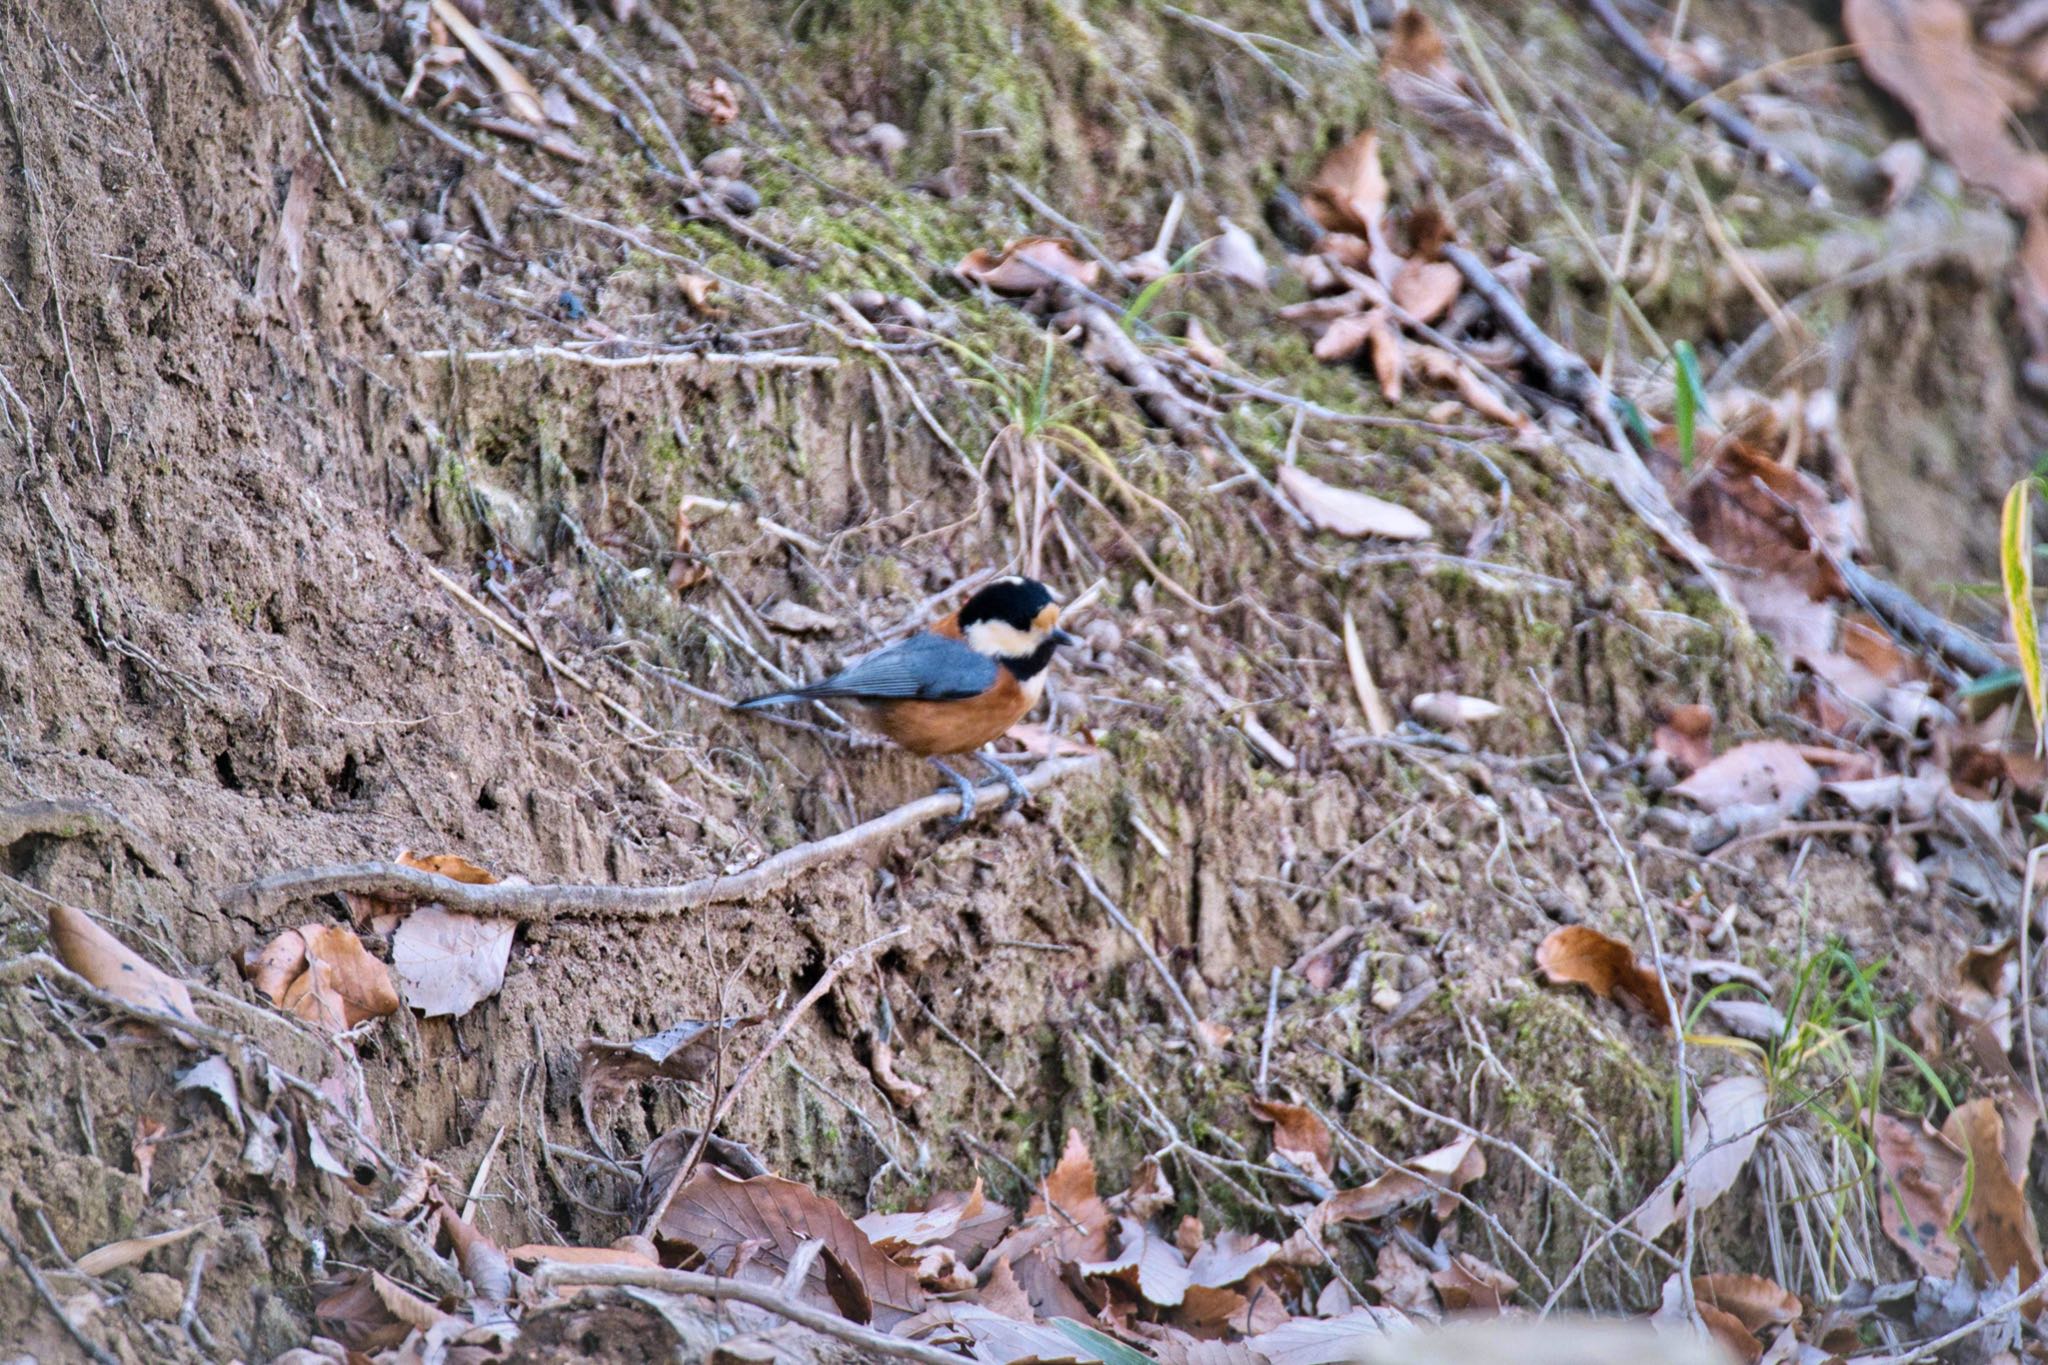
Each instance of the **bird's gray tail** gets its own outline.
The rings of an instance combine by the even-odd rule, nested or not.
[[[732,710],[751,710],[789,702],[807,700],[806,694],[799,691],[782,691],[750,698],[733,703]]]

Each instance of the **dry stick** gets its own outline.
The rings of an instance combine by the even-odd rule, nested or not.
[[[1087,231],[1078,223],[1055,210],[1014,177],[1005,174],[998,177],[1010,192],[1030,208],[1071,235],[1073,239],[1108,272],[1111,279],[1121,281],[1124,277],[1118,264],[1100,248]]]
[[[1078,850],[1074,850],[1068,864],[1078,876],[1092,899],[1137,946],[1161,979],[1168,993],[1189,1021],[1191,1035],[1205,1054],[1211,1050],[1201,1026],[1202,1020],[1161,959],[1134,925],[1107,895],[1079,858]],[[1067,840],[1069,848],[1074,849],[1071,841]]]
[[[1593,13],[1638,63],[1650,71],[1661,88],[1668,89],[1690,107],[1694,107],[1738,144],[1763,156],[1768,167],[1776,170],[1805,195],[1826,195],[1820,178],[1796,159],[1777,147],[1749,121],[1716,96],[1708,86],[1671,65],[1651,47],[1646,38],[1615,7],[1611,0],[1584,0]]]
[[[1282,975],[1282,968],[1276,965],[1271,970],[1267,1006],[1261,1044],[1259,1064],[1255,1093],[1262,1097],[1268,1094],[1271,1052],[1276,1030],[1277,998]]]
[[[37,1297],[79,1347],[98,1365],[121,1365],[119,1359],[85,1335],[65,1311],[29,1257],[4,1226],[0,1226],[0,1243],[28,1280]]]
[[[721,1097],[686,1156],[643,1225],[643,1236],[653,1237],[676,1194],[691,1173],[710,1138],[753,1076],[787,1037],[804,1014],[823,997],[842,974],[865,959],[874,949],[909,932],[907,924],[844,952],[834,959],[818,982],[791,1008],[778,1026]]]
[[[777,890],[801,874],[863,847],[960,809],[960,798],[949,790],[924,797],[827,838],[797,845],[738,872],[715,874],[684,883],[652,886],[465,884],[395,863],[379,861],[287,870],[223,891],[222,902],[240,913],[262,916],[295,902],[344,891],[441,904],[458,912],[532,923],[576,916],[647,920],[672,918],[699,908],[754,899]],[[1105,755],[1048,760],[1020,778],[1027,791],[1037,792],[1068,776],[1094,772],[1107,761]],[[1007,789],[993,781],[976,790],[977,811],[993,811]]]
[[[1688,1060],[1684,1021],[1665,969],[1661,940],[1654,913],[1641,882],[1637,861],[1620,839],[1586,777],[1573,736],[1563,722],[1551,692],[1531,670],[1531,675],[1543,696],[1549,714],[1564,743],[1577,786],[1593,812],[1602,831],[1621,860],[1640,911],[1652,953],[1652,961],[1672,1034],[1675,1058],[1676,1107],[1681,1114],[1688,1110]],[[1699,1319],[1692,1284],[1692,1271],[1697,1242],[1697,1208],[1688,1198],[1679,1270],[1681,1305],[1689,1321]],[[1696,1156],[1681,1158],[1680,1169],[1683,1178],[1689,1178]]]
[[[1978,636],[1949,621],[1917,601],[1907,592],[1847,560],[1839,559],[1835,562],[1852,595],[1897,636],[1933,651],[1974,676],[1981,677],[2008,666],[2006,661]]]
[[[2019,1312],[2048,1292],[2048,1274],[2044,1274],[2012,1300],[1982,1314],[1952,1331],[1902,1353],[1883,1357],[1855,1357],[1861,1365],[1914,1365],[1929,1358],[1977,1333],[2001,1316]]]
[[[969,1045],[940,1019],[934,1010],[920,996],[912,995],[913,999],[925,1017],[945,1038],[963,1051],[1012,1103],[1020,1103],[1020,1098],[1015,1092],[977,1051]]]
[[[477,351],[436,348],[412,352],[412,359],[433,361],[450,360],[473,363],[556,360],[599,368],[617,370],[651,368],[831,370],[841,365],[837,357],[773,352],[716,353],[712,352],[667,352],[626,356],[603,356],[559,346],[542,345],[525,348]]]
[[[561,1284],[580,1286],[628,1286],[744,1303],[773,1313],[799,1325],[837,1338],[875,1354],[924,1362],[930,1365],[963,1365],[964,1357],[923,1343],[888,1334],[793,1299],[771,1287],[754,1282],[719,1278],[701,1273],[633,1266],[553,1263],[543,1260],[534,1273],[535,1286],[545,1294]]]

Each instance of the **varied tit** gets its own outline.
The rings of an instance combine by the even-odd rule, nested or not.
[[[1080,642],[1057,626],[1060,610],[1050,590],[1035,580],[1013,576],[998,579],[976,592],[961,608],[928,628],[819,682],[738,702],[735,709],[750,709],[794,701],[851,700],[861,704],[874,728],[907,750],[929,759],[960,793],[961,809],[954,823],[962,823],[974,812],[974,785],[940,758],[978,751],[1022,719],[1040,699],[1055,649]],[[1005,812],[1030,795],[1012,769],[987,753],[975,753],[980,762],[1010,789]]]

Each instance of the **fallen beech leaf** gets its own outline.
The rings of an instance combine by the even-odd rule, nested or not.
[[[1174,1307],[1182,1303],[1190,1283],[1187,1262],[1177,1248],[1149,1231],[1143,1223],[1131,1218],[1118,1219],[1119,1251],[1115,1257],[1076,1265],[1076,1270],[1084,1276],[1116,1278],[1136,1289],[1144,1299],[1159,1306]]]
[[[1201,1041],[1212,1052],[1221,1050],[1234,1036],[1234,1031],[1227,1026],[1217,1021],[1203,1019],[1196,1022],[1194,1030]]]
[[[1211,240],[1201,259],[1204,267],[1236,283],[1259,290],[1268,287],[1268,267],[1255,237],[1247,230],[1226,217],[1219,217],[1219,234]]]
[[[163,1122],[148,1118],[142,1118],[137,1121],[132,1147],[135,1164],[135,1174],[145,1196],[150,1195],[154,1161],[158,1144],[168,1130]]]
[[[1952,163],[1966,182],[1998,195],[2016,213],[2030,213],[2048,200],[2048,155],[2028,149],[2013,132],[2012,116],[2033,104],[2038,95],[1985,57],[1974,41],[1971,8],[1961,0],[1844,0],[1843,23],[1867,74],[1912,113],[1925,143]]]
[[[219,1102],[236,1135],[244,1134],[245,1126],[239,1098],[239,1083],[225,1055],[214,1054],[177,1075],[176,1090],[198,1090],[211,1095]]]
[[[656,1232],[660,1239],[692,1248],[703,1257],[709,1272],[767,1283],[778,1283],[803,1241],[820,1238],[831,1256],[814,1259],[796,1294],[802,1301],[844,1313],[848,1307],[830,1283],[835,1267],[851,1278],[851,1285],[870,1306],[873,1324],[885,1331],[920,1312],[927,1301],[913,1274],[878,1249],[836,1204],[800,1184],[771,1175],[741,1180],[705,1164],[677,1191]]]
[[[463,1015],[501,989],[516,927],[515,921],[480,918],[452,912],[434,903],[415,909],[395,931],[391,940],[392,957],[404,1004],[428,1017]]]
[[[1296,465],[1282,465],[1277,478],[1281,489],[1315,526],[1338,535],[1354,538],[1372,536],[1404,541],[1425,540],[1433,533],[1428,523],[1407,508],[1361,492],[1329,484]]]
[[[1967,1102],[1951,1112],[1941,1131],[1950,1144],[1971,1154],[1974,1180],[1963,1224],[1988,1264],[1991,1284],[2002,1283],[2017,1269],[2020,1285],[2032,1285],[2043,1273],[2042,1253],[2036,1223],[2022,1183],[2008,1167],[2004,1147],[2005,1124],[1993,1099],[1983,1098]]]
[[[1251,1234],[1235,1231],[1219,1232],[1213,1242],[1204,1242],[1188,1261],[1188,1274],[1191,1287],[1221,1289],[1236,1285],[1271,1262],[1279,1249],[1278,1244]]]
[[[2009,1052],[2013,1044],[2013,996],[2019,982],[2019,968],[2015,957],[2016,937],[2009,935],[1995,944],[1969,949],[1957,966],[1948,996],[1950,1006],[1966,1021],[1989,1032],[2001,1052]]]
[[[1412,1159],[1361,1187],[1338,1192],[1316,1208],[1312,1223],[1373,1221],[1399,1211],[1426,1198],[1433,1198],[1432,1211],[1442,1218],[1456,1208],[1455,1192],[1486,1173],[1487,1163],[1475,1137],[1467,1136],[1449,1145]]]
[[[1517,430],[1529,424],[1529,417],[1511,406],[1470,367],[1457,357],[1437,347],[1410,342],[1406,349],[1414,371],[1432,382],[1456,388],[1462,401],[1487,419]]]
[[[1424,262],[1410,259],[1401,269],[1390,286],[1393,301],[1423,323],[1433,322],[1444,315],[1456,300],[1463,287],[1463,278],[1457,268],[1447,262]]]
[[[465,858],[453,854],[419,855],[407,850],[401,850],[394,859],[398,864],[467,884],[478,885],[496,884],[503,879]]]
[[[1730,579],[1739,602],[1788,659],[1811,659],[1830,652],[1835,635],[1836,601],[1848,594],[1835,563],[1854,549],[1849,529],[1823,487],[1806,473],[1779,463],[1771,453],[1741,440],[1723,440],[1705,473],[1684,471],[1676,457],[1664,456],[1663,472],[1677,504],[1706,548],[1717,558],[1752,572]]]
[[[445,1313],[433,1302],[373,1271],[370,1276],[370,1285],[378,1301],[400,1322],[413,1329],[423,1332],[431,1331],[452,1315]]]
[[[211,1224],[211,1218],[184,1228],[142,1237],[131,1238],[104,1245],[79,1257],[73,1267],[78,1273],[88,1276],[102,1276],[114,1270],[140,1261],[153,1250],[179,1242]]]
[[[1127,1188],[1122,1194],[1113,1196],[1106,1201],[1107,1207],[1120,1216],[1128,1216],[1142,1220],[1152,1218],[1174,1204],[1175,1194],[1156,1158],[1146,1157],[1134,1172]]]
[[[245,959],[243,970],[268,998],[295,1016],[337,1033],[368,1020],[393,1014],[401,1005],[387,966],[369,953],[355,933],[343,926],[310,924],[282,933],[250,961]]]
[[[1735,1315],[1710,1302],[1698,1301],[1695,1306],[1702,1323],[1707,1327],[1710,1336],[1740,1365],[1756,1365],[1763,1353],[1763,1346],[1751,1330]]]
[[[1465,142],[1499,151],[1513,151],[1514,143],[1473,82],[1451,62],[1437,27],[1419,7],[1410,5],[1395,15],[1389,44],[1382,62],[1383,76],[1387,90],[1397,102],[1441,130]]]
[[[1505,708],[1489,700],[1452,693],[1420,693],[1410,700],[1409,710],[1415,718],[1442,730],[1452,730],[1493,719],[1505,713]]]
[[[1381,160],[1380,140],[1376,130],[1366,129],[1327,154],[1302,196],[1303,205],[1319,225],[1331,233],[1350,233],[1366,239],[1378,231],[1389,201],[1389,188]]]
[[[871,1213],[856,1221],[856,1226],[878,1246],[891,1253],[936,1242],[943,1243],[964,1256],[974,1255],[971,1244],[960,1241],[961,1229],[996,1224],[997,1230],[1008,1223],[1010,1209],[986,1199],[982,1182],[978,1179],[971,1191],[963,1193],[942,1193],[934,1197],[925,1210],[886,1214]]]
[[[1372,337],[1373,325],[1367,314],[1359,313],[1334,319],[1313,345],[1312,352],[1315,359],[1331,364],[1351,361],[1363,351]]]
[[[373,1282],[374,1272],[356,1270],[318,1287],[322,1294],[314,1309],[314,1317],[323,1335],[333,1337],[354,1350],[365,1353],[379,1352],[399,1344],[414,1328],[387,1307]]]
[[[1374,308],[1364,316],[1372,351],[1375,376],[1380,385],[1383,397],[1390,402],[1399,402],[1403,393],[1403,379],[1406,369],[1403,341],[1385,308]]]
[[[768,625],[783,633],[801,636],[836,635],[844,629],[844,624],[839,618],[783,597],[759,613]]]
[[[1537,965],[1552,984],[1582,984],[1604,999],[1618,1000],[1667,1028],[1671,1021],[1666,996],[1655,971],[1643,964],[1628,945],[1585,925],[1570,925],[1551,932],[1537,949]]]
[[[124,1001],[168,1017],[198,1024],[199,1020],[186,984],[153,966],[96,923],[82,910],[58,903],[48,913],[49,934],[59,960],[91,984]],[[172,1038],[190,1044],[184,1035],[170,1029]]]
[[[1083,258],[1071,240],[1056,237],[1030,236],[1010,241],[997,253],[979,247],[960,261],[954,270],[971,283],[982,284],[998,294],[1030,295],[1065,278],[1092,289],[1099,279],[1100,264]]]
[[[686,1019],[658,1033],[623,1043],[593,1037],[585,1039],[579,1051],[580,1086],[586,1098],[612,1098],[641,1081],[657,1078],[685,1081],[701,1080],[709,1074],[722,1041],[736,1030],[761,1023],[763,1017],[755,1015],[712,1021]]]
[[[997,1261],[987,1283],[975,1294],[975,1303],[1018,1321],[1031,1322],[1036,1319],[1032,1307],[1005,1257]]]
[[[1378,1250],[1374,1277],[1365,1282],[1378,1292],[1383,1305],[1432,1321],[1440,1320],[1442,1306],[1437,1297],[1429,1272],[1395,1240],[1391,1239]]]
[[[1212,339],[1199,319],[1190,317],[1187,322],[1183,343],[1189,354],[1197,361],[1214,369],[1227,369],[1230,365],[1230,358],[1226,351]]]
[[[1272,1143],[1274,1152],[1286,1157],[1320,1182],[1328,1183],[1330,1176],[1333,1137],[1328,1127],[1318,1115],[1304,1106],[1253,1098],[1247,1102],[1255,1118],[1273,1126]]]
[[[1962,1152],[1922,1121],[1905,1121],[1880,1113],[1872,1124],[1873,1149],[1879,1169],[1877,1199],[1881,1225],[1888,1236],[1926,1276],[1942,1281],[1954,1277],[1960,1265],[1960,1251],[1948,1233],[1964,1190],[1965,1158]]]
[[[1675,771],[1682,777],[1707,765],[1713,758],[1710,739],[1715,717],[1711,708],[1697,704],[1686,704],[1673,707],[1664,722],[1653,733],[1652,746],[1670,758]]]
[[[1098,1193],[1097,1173],[1090,1153],[1077,1128],[1069,1130],[1061,1161],[1044,1180],[1027,1207],[1026,1218],[1045,1218],[1049,1213],[1056,1221],[1055,1248],[1062,1259],[1073,1261],[1100,1261],[1107,1256],[1108,1209]]]
[[[1749,1332],[1757,1332],[1768,1326],[1789,1324],[1798,1321],[1805,1309],[1800,1297],[1765,1276],[1739,1273],[1722,1273],[1694,1276],[1695,1297],[1698,1301],[1710,1304],[1736,1317]]]
[[[708,580],[711,571],[705,560],[694,551],[694,527],[687,514],[688,498],[678,504],[675,519],[676,530],[673,556],[669,562],[667,576],[670,589],[680,595]]]
[[[1517,1281],[1503,1271],[1467,1253],[1457,1252],[1447,1266],[1430,1274],[1430,1281],[1436,1289],[1446,1312],[1474,1311],[1500,1313],[1519,1286]]]
[[[678,271],[677,282],[690,309],[701,316],[715,319],[723,317],[726,311],[712,303],[712,296],[720,287],[720,282],[709,277]]]
[[[1053,756],[1086,755],[1103,752],[1098,747],[1067,735],[1055,734],[1044,725],[1033,722],[1014,725],[1004,733],[1004,737],[1020,745],[1025,753],[1049,757]]]
[[[1820,790],[1821,778],[1797,747],[1782,741],[1765,740],[1736,745],[1672,788],[1670,793],[1684,797],[1711,814],[1736,805],[1766,807],[1785,817],[1797,813]]]
[[[685,97],[691,107],[717,125],[722,126],[736,119],[740,111],[739,96],[731,84],[722,77],[714,77],[709,80],[695,80],[685,83]]]
[[[1766,1085],[1760,1077],[1738,1076],[1720,1079],[1701,1093],[1687,1133],[1684,1158],[1674,1174],[1682,1178],[1665,1182],[1640,1211],[1635,1221],[1637,1233],[1653,1239],[1682,1217],[1687,1207],[1702,1211],[1729,1190],[1740,1176],[1761,1137],[1766,1117]]]

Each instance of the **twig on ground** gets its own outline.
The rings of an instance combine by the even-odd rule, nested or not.
[[[211,1333],[198,1314],[200,1291],[208,1260],[208,1248],[202,1245],[192,1253],[185,1291],[176,1322],[197,1347],[211,1355],[219,1355]]]
[[[2048,1292],[2048,1274],[2044,1274],[2011,1300],[1983,1313],[1953,1330],[1902,1353],[1880,1357],[1853,1357],[1862,1365],[1913,1365],[1931,1358],[1947,1348],[1969,1338],[2000,1317],[2021,1312]]]
[[[1040,215],[1063,230],[1106,270],[1110,279],[1121,280],[1123,276],[1117,263],[1101,249],[1090,234],[1080,224],[1058,212],[1014,177],[1005,174],[998,177],[1012,194]]]
[[[412,359],[426,361],[454,360],[466,363],[498,363],[555,360],[603,369],[676,368],[686,370],[752,369],[829,370],[840,366],[838,357],[778,352],[662,352],[625,356],[607,356],[561,346],[539,345],[530,347],[493,350],[426,349],[410,353]]]
[[[1974,676],[1981,677],[2008,666],[2005,660],[1977,635],[1958,626],[1918,602],[1909,593],[1845,559],[1838,559],[1836,564],[1852,595],[1891,631],[1901,639],[1933,651]]]
[[[1012,1103],[1022,1102],[1017,1094],[979,1053],[943,1022],[932,1008],[921,996],[913,995],[913,999],[926,1019],[935,1027],[940,1034],[966,1054]]]
[[[97,1365],[121,1365],[120,1360],[86,1335],[67,1313],[27,1254],[4,1226],[0,1226],[0,1243],[29,1282],[37,1297],[51,1315],[55,1317],[66,1333]],[[949,1358],[956,1365],[958,1358]]]
[[[1071,851],[1068,864],[1079,878],[1090,897],[1135,944],[1160,978],[1168,994],[1188,1021],[1191,1036],[1205,1054],[1212,1050],[1203,1032],[1201,1019],[1165,964],[1137,928],[1106,893],[1081,860],[1080,851],[1061,830],[1061,837]]]
[[[1652,48],[1647,40],[1609,0],[1584,0],[1593,13],[1630,54],[1655,77],[1661,89],[1666,88],[1721,129],[1735,143],[1762,156],[1767,167],[1779,173],[1803,193],[1825,201],[1826,191],[1819,178],[1799,161],[1773,144],[1766,136],[1703,83],[1674,67]]]
[[[1276,965],[1271,969],[1267,1005],[1262,1036],[1255,1094],[1262,1097],[1268,1094],[1271,1053],[1276,1030],[1278,993],[1282,975],[1282,968]]]
[[[534,1273],[535,1286],[544,1294],[565,1283],[580,1286],[630,1286],[748,1304],[879,1355],[925,1362],[929,1365],[962,1365],[963,1356],[857,1324],[828,1311],[794,1300],[770,1286],[743,1280],[725,1279],[695,1272],[634,1266],[554,1263],[543,1260]]]
[[[846,951],[833,960],[816,984],[795,1004],[722,1095],[666,1189],[652,1207],[643,1225],[643,1235],[654,1237],[677,1192],[694,1169],[710,1137],[729,1112],[746,1085],[793,1030],[797,1023],[846,971],[866,959],[876,949],[910,931],[904,925]]]
[[[684,883],[657,886],[464,884],[394,863],[380,861],[299,869],[277,873],[225,891],[222,902],[242,913],[265,915],[294,902],[346,891],[440,904],[462,913],[534,923],[575,916],[622,919],[663,919],[712,905],[751,900],[776,891],[801,874],[866,846],[960,809],[959,796],[949,790],[924,797],[827,838],[795,846],[738,872],[715,874]],[[1020,778],[1027,790],[1035,793],[1066,777],[1094,772],[1108,760],[1101,754],[1045,761]],[[994,811],[1008,792],[993,781],[976,790],[977,810]]]

